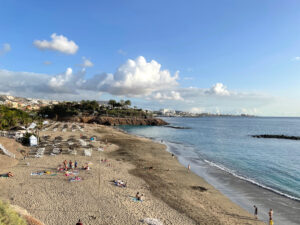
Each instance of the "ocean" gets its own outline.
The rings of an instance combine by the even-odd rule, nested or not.
[[[282,134],[292,136],[300,136],[300,118],[281,118],[259,117],[211,117],[189,118],[167,117],[162,119],[174,127],[142,126],[121,126],[119,127],[129,133],[150,138],[168,145],[168,151],[170,151],[180,158],[180,162],[186,166],[192,164],[192,170],[197,173],[219,189],[222,189],[222,179],[210,176],[212,173],[210,168],[223,171],[225,175],[229,175],[237,179],[245,181],[295,202],[292,205],[295,212],[300,214],[300,209],[298,204],[300,200],[300,141],[281,139],[260,139],[251,137],[251,135],[264,134]],[[236,197],[231,194],[227,194],[232,198]],[[243,204],[235,199],[241,206]],[[185,129],[177,129],[173,127],[183,128]]]

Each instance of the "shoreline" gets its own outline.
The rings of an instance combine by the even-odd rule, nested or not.
[[[184,166],[191,163],[192,167],[192,171],[196,173],[200,177],[204,179],[232,201],[250,213],[253,211],[253,205],[256,205],[260,207],[260,212],[266,212],[259,217],[266,223],[268,223],[268,217],[267,213],[270,208],[277,210],[277,216],[275,213],[274,220],[277,224],[297,225],[300,220],[300,203],[298,199],[289,198],[289,197],[263,186],[249,181],[245,178],[241,178],[229,172],[211,164],[208,160],[203,159],[200,167],[198,159],[196,164],[188,160],[183,156],[181,156],[172,151],[172,147],[170,144],[178,145],[178,143],[169,143],[164,140],[164,144],[167,146],[166,151],[174,154],[178,157],[178,161]],[[126,132],[127,131],[121,130],[124,132],[134,136],[147,138],[147,137]],[[158,139],[148,138],[151,140],[160,143]]]
[[[229,213],[226,215],[231,215],[233,220],[228,223],[228,221],[223,221],[217,220],[212,223],[207,224],[247,224],[246,220],[251,221],[251,224],[265,224],[261,221],[254,220],[251,214],[247,212],[235,203],[232,202],[223,195],[219,196],[219,191],[214,189],[210,184],[203,180],[203,178],[195,173],[188,173],[186,168],[178,161],[180,160],[175,159],[177,166],[178,171],[180,170],[181,173],[176,175],[178,182],[180,179],[187,179],[187,176],[193,176],[192,181],[200,181],[204,188],[209,187],[208,190],[215,192],[212,194],[218,195],[218,198],[222,198],[223,202],[225,201],[228,208],[238,210],[240,213],[234,214]],[[143,163],[140,163],[140,161],[144,161],[141,156],[138,161],[135,157],[134,159],[132,154],[125,154],[121,148],[119,156],[123,156],[123,160],[127,161],[135,165],[138,168],[131,173],[144,179],[151,187],[151,181],[158,178],[154,176],[160,175],[157,173],[152,176],[148,177],[147,174],[140,170],[139,169],[143,168]],[[153,139],[139,135],[129,133],[122,129],[118,128],[112,128],[125,135],[131,136],[133,138],[146,140],[150,142],[154,142],[156,145],[165,146],[159,150],[163,158],[163,162],[165,163],[165,157],[171,157],[171,153],[167,149],[167,145]],[[155,195],[163,200],[180,212],[184,212],[198,222],[201,221],[201,223],[205,224],[203,218],[193,218],[198,216],[196,212],[185,212],[185,208],[177,204],[175,204],[169,199],[162,196],[166,193],[161,193],[162,190],[159,187],[159,190],[153,190]],[[172,171],[167,168],[160,165],[159,168],[160,173],[163,171]],[[173,191],[171,187],[167,184],[162,184],[162,186],[169,191]],[[179,199],[179,196],[176,196],[178,201],[183,205],[186,199]],[[191,189],[185,191],[190,193],[185,197],[193,195],[193,191]],[[110,139],[111,142],[116,144],[119,141],[116,139]],[[154,159],[151,164],[158,164]],[[203,205],[197,209],[202,210]],[[188,207],[190,211],[194,211],[189,207]],[[234,221],[237,217],[238,222]],[[191,201],[187,200],[191,205]],[[219,200],[218,203],[215,202],[215,204],[219,204]],[[214,214],[215,218],[218,217]],[[150,163],[147,160],[146,163]],[[165,175],[164,178],[168,178]],[[154,188],[158,188],[156,185]],[[162,179],[161,181],[166,181]],[[182,182],[180,182],[182,187]]]
[[[64,154],[55,156],[46,155],[41,158],[29,158],[25,160],[20,160],[19,164],[10,169],[15,175],[12,179],[0,179],[0,197],[14,205],[17,205],[27,210],[30,214],[48,225],[60,224],[75,224],[80,217],[87,224],[142,224],[141,219],[149,217],[161,220],[164,225],[181,224],[221,225],[264,224],[263,222],[255,220],[253,216],[230,200],[196,174],[189,171],[166,151],[166,146],[146,138],[137,137],[133,135],[118,131],[114,128],[96,125],[84,124],[84,131],[61,132],[62,123],[59,129],[51,127],[48,131],[44,131],[40,134],[51,134],[51,141],[55,136],[59,136],[66,140],[72,136],[79,139],[81,134],[91,137],[93,135],[97,136],[97,144],[104,145],[108,141],[104,152],[93,151],[93,157],[88,157],[81,154],[76,156],[68,154],[64,149]],[[69,182],[61,173],[56,176],[30,176],[31,172],[42,170],[56,171],[57,164],[65,159],[77,160],[80,165],[89,160],[92,164],[92,171],[79,171],[83,181],[76,183]],[[138,190],[146,195],[145,201],[141,203],[132,202],[131,198]],[[113,186],[110,181],[114,179],[123,179],[129,184],[125,189]],[[109,164],[101,163],[101,159],[109,159]],[[90,143],[96,145],[94,141]],[[78,152],[83,150],[78,148]]]

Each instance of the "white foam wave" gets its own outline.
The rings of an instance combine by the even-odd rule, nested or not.
[[[260,183],[250,178],[245,177],[237,174],[233,171],[223,166],[210,161],[204,159],[204,161],[210,165],[211,166],[215,167],[232,175],[240,179],[251,183],[255,185],[273,192],[291,199],[293,200],[300,201],[300,198],[298,198],[294,196],[284,193],[280,191],[267,186]]]

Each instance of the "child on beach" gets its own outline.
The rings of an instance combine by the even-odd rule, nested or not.
[[[78,164],[76,160],[75,161],[75,169],[77,169]]]

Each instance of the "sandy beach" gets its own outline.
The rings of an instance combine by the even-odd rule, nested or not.
[[[133,136],[109,127],[91,124],[79,124],[81,128],[77,129],[70,123],[57,123],[50,126],[45,130],[40,132],[40,136],[48,140],[42,141],[46,149],[43,157],[35,158],[32,149],[28,158],[24,160],[18,154],[18,160],[11,163],[9,169],[1,166],[0,173],[11,171],[16,175],[12,178],[0,178],[0,198],[25,209],[32,215],[47,225],[62,224],[76,224],[79,218],[86,224],[147,224],[142,222],[144,218],[153,218],[159,220],[163,224],[201,224],[205,225],[230,224],[265,224],[232,202],[200,177],[189,171],[179,163],[177,159],[165,150],[166,146],[148,139]],[[68,177],[62,172],[57,172],[57,167],[65,160],[78,161],[79,168],[86,163],[90,164],[91,170],[78,170],[82,181],[70,182]],[[78,146],[72,147],[74,140],[84,140],[92,151],[92,157],[84,156],[83,152],[88,146]],[[58,142],[60,136],[62,154],[50,155],[53,148],[52,144]],[[111,181],[115,179],[120,179],[128,183],[126,188],[118,187]],[[145,199],[142,203],[133,200],[136,192],[144,193]],[[52,174],[37,175],[32,176],[31,172],[48,171]],[[90,141],[89,137],[96,137],[94,141]],[[102,147],[105,151],[96,151]],[[1,156],[1,160],[5,161],[5,156]],[[77,155],[71,154],[76,149]]]

